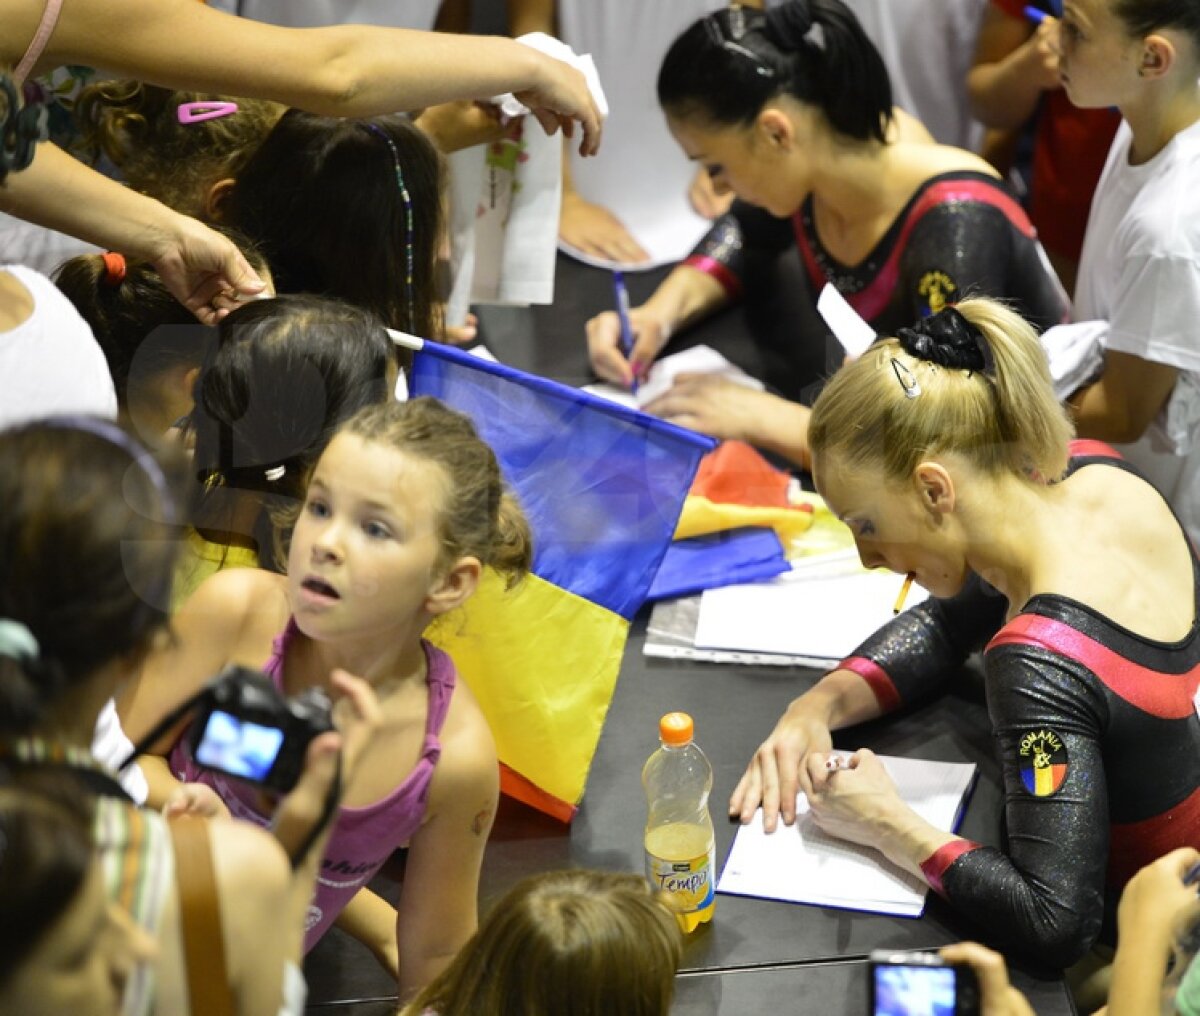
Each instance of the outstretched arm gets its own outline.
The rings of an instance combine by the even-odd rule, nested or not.
[[[530,108],[546,130],[582,128],[581,153],[594,154],[600,140],[600,117],[581,73],[510,39],[349,25],[312,29],[289,29],[235,17],[191,0],[74,0],[66,5],[37,69],[81,63],[173,88],[214,91],[274,100],[329,116],[357,116],[416,109],[456,99],[482,99],[509,91]],[[6,28],[0,59],[15,64],[35,32],[41,9],[22,0],[0,0],[0,21]]]
[[[191,218],[179,214],[156,201],[127,188],[80,163],[48,142],[38,146],[33,163],[25,170],[10,174],[0,189],[0,209],[27,220],[152,263],[174,296],[205,323],[214,323],[242,300],[260,295],[266,288],[233,242]]]

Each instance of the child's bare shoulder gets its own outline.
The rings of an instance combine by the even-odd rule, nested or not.
[[[204,581],[181,607],[176,620],[193,624],[200,623],[213,628],[219,627],[229,634],[236,634],[237,643],[259,643],[264,637],[269,641],[286,624],[290,611],[286,590],[286,577],[256,568],[232,568],[218,572]]]

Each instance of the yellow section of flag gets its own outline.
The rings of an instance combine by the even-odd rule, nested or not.
[[[546,793],[572,806],[579,802],[615,685],[629,628],[628,620],[533,574],[507,592],[499,575],[486,568],[479,587],[464,607],[439,621],[427,631],[428,639],[451,655],[460,674],[477,698],[493,732],[501,761]]]

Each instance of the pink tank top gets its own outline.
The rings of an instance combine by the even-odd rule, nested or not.
[[[361,886],[367,884],[391,854],[406,843],[419,828],[425,814],[430,781],[441,750],[439,735],[447,713],[456,681],[456,670],[450,656],[423,640],[427,666],[428,705],[423,748],[415,767],[389,795],[365,807],[340,807],[322,862],[317,888],[307,914],[305,949],[310,950]],[[197,766],[181,739],[170,752],[171,769],[184,781],[205,783],[217,791],[235,817],[247,819],[265,827],[270,820],[257,811],[257,789]],[[283,690],[283,665],[288,645],[298,630],[291,619],[283,633],[274,640],[272,656],[262,670]]]

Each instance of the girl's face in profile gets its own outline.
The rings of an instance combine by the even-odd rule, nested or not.
[[[1069,98],[1074,105],[1087,108],[1118,106],[1136,89],[1139,69],[1143,55],[1142,40],[1130,37],[1124,24],[1112,9],[1112,0],[1066,0],[1059,30],[1060,76]]]
[[[445,476],[440,466],[382,443],[347,433],[337,435],[322,455],[313,474],[292,538],[288,570],[288,586],[292,608],[301,631],[313,638],[392,635],[403,638],[411,625],[418,635],[428,621],[427,598],[440,587],[442,572],[439,515],[445,496]]]
[[[94,863],[74,901],[46,934],[0,994],[0,1011],[28,1016],[58,1016],[67,1012],[75,1016],[119,1016],[126,981],[138,964],[150,961],[157,951],[151,936],[106,896],[100,866]]]
[[[807,180],[801,178],[797,160],[782,161],[763,125],[758,121],[747,127],[740,126],[722,127],[701,124],[694,119],[668,116],[667,121],[671,133],[689,160],[697,163],[709,176],[717,195],[732,193],[743,201],[761,208],[780,218],[790,217],[800,207],[810,188]]]
[[[813,464],[814,483],[830,509],[851,531],[862,565],[867,568],[883,567],[901,574],[913,573],[917,583],[937,597],[956,595],[966,581],[970,568],[963,551],[945,536],[945,528],[924,505],[918,482],[904,483],[885,477],[881,470],[843,465],[834,454],[824,454]]]

